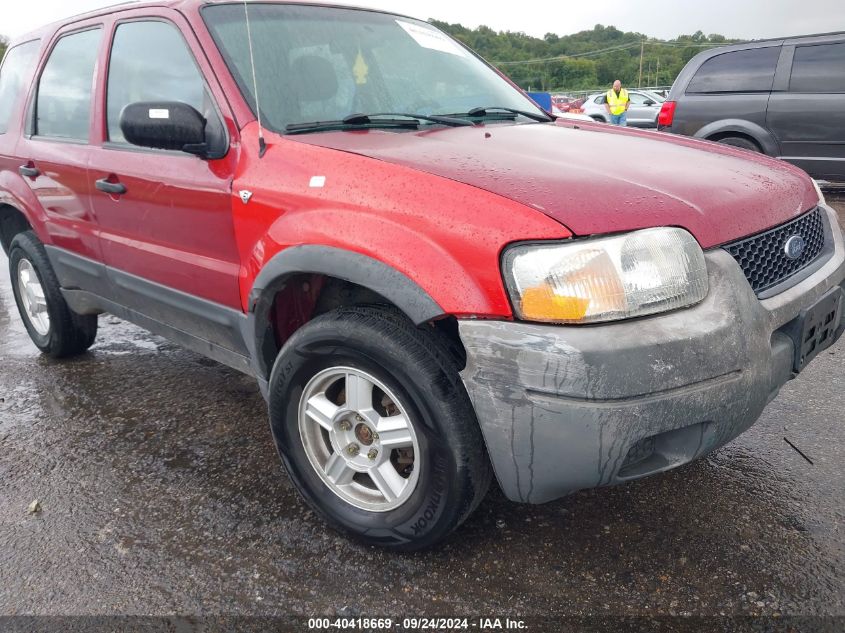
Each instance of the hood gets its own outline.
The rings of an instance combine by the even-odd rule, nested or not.
[[[299,136],[295,140],[398,164],[480,188],[531,207],[555,219],[577,235],[583,236],[661,226],[680,226],[691,232],[705,249],[777,226],[814,207],[818,201],[811,181],[803,172],[785,163],[739,149],[653,131],[635,131],[598,124],[559,121],[555,124],[507,124],[435,129],[416,132],[375,131],[331,132]]]

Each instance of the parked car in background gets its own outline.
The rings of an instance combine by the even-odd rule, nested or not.
[[[586,101],[586,97],[582,97],[574,100],[569,104],[569,111],[577,113],[583,113],[582,109],[585,101]]]
[[[545,92],[525,92],[528,96],[537,105],[545,111],[550,113],[556,117],[563,118],[571,118],[572,120],[593,121],[591,117],[584,115],[578,110],[573,112],[568,103],[562,103],[564,109],[559,108],[558,105],[561,101],[560,95],[556,96]]]
[[[628,125],[633,127],[652,128],[657,127],[657,119],[660,112],[662,101],[659,96],[645,91],[637,90],[628,90],[631,103],[628,112]],[[606,93],[599,93],[588,96],[582,107],[583,113],[598,121],[610,123],[610,116],[606,109]]]
[[[552,95],[552,103],[554,107],[561,112],[568,112],[574,100],[572,97],[565,95]]]
[[[780,158],[800,167],[817,179],[845,182],[845,33],[751,42],[706,51],[693,58],[679,75],[660,114],[659,128],[669,132],[711,140]]]
[[[640,92],[642,92],[651,98],[659,104],[663,105],[661,104],[668,98],[659,92],[651,90],[644,90]]]
[[[99,314],[113,314],[255,378],[268,404],[270,430],[291,482],[318,516],[368,544],[406,550],[431,546],[461,524],[481,502],[494,475],[506,497],[541,504],[584,488],[620,484],[671,469],[708,454],[749,429],[781,387],[842,334],[845,247],[836,214],[807,175],[791,165],[729,147],[552,117],[488,65],[431,24],[395,14],[318,4],[157,0],[109,7],[55,24],[12,42],[0,72],[0,236],[20,317],[35,347],[54,360],[82,355],[96,340]],[[160,417],[139,387],[138,407]],[[253,45],[244,40],[249,15]]]

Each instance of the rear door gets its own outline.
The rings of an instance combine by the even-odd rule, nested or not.
[[[213,75],[186,22],[179,13],[163,8],[118,13],[104,57],[99,142],[92,151],[89,165],[92,205],[98,218],[104,259],[119,293],[117,298],[121,304],[173,324],[190,315],[167,311],[175,306],[196,311],[197,303],[187,300],[185,295],[225,307],[240,310],[239,279],[240,263],[235,241],[232,214],[232,185],[236,155],[232,148],[223,159],[207,160],[181,152],[143,149],[126,143],[119,124],[121,110],[130,103],[153,101],[177,101],[189,104],[206,116],[208,135],[235,135],[235,124],[225,122],[218,88],[212,88]],[[124,192],[103,191],[102,182],[119,186]],[[214,312],[211,304],[199,311]]]
[[[772,93],[767,114],[768,126],[780,141],[782,158],[804,169],[816,178],[845,182],[845,41],[834,41],[815,38],[797,43],[793,46],[786,46],[778,78],[780,90]]]
[[[31,84],[40,49],[40,40],[32,40],[15,45],[7,51],[0,67],[0,203],[14,204],[15,200],[12,196],[27,196],[25,183],[22,188],[19,172],[23,162],[16,156],[15,152],[20,134],[20,126],[25,98]],[[8,248],[9,244],[4,242],[3,247]]]
[[[20,157],[22,170],[46,216],[46,231],[52,244],[93,260],[101,259],[95,221],[90,205],[87,164],[90,148],[95,70],[103,38],[103,24],[83,23],[58,32],[39,72],[27,119],[27,131],[18,143],[16,154]]]

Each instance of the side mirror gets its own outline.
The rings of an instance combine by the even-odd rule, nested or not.
[[[125,106],[120,115],[119,122],[121,130],[127,142],[142,147],[167,150],[175,150],[206,157],[209,149],[205,135],[206,119],[190,105],[180,102],[138,102]]]
[[[655,105],[655,102],[651,100],[646,100],[644,103],[645,106],[651,106]]]

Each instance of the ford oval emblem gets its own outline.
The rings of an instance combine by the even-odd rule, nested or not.
[[[793,235],[785,242],[784,251],[787,257],[792,260],[795,260],[801,257],[804,252],[806,247],[806,243],[803,237],[799,235]]]

